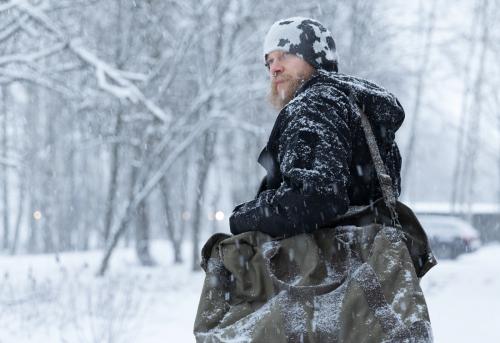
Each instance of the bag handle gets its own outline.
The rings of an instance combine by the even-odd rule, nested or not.
[[[382,193],[384,202],[390,213],[393,226],[401,227],[396,210],[396,196],[392,187],[392,179],[388,173],[381,157],[379,149],[368,118],[364,110],[364,105],[361,107],[358,106],[360,113],[361,123],[366,139],[370,154],[372,158]]]

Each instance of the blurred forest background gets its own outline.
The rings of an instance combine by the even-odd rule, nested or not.
[[[197,269],[200,244],[214,231],[228,231],[228,217],[235,205],[253,198],[264,170],[255,162],[277,115],[266,102],[268,80],[261,51],[264,34],[275,20],[298,15],[316,18],[331,30],[336,41],[340,72],[360,76],[386,87],[399,98],[408,115],[397,139],[403,156],[403,199],[410,202],[442,202],[465,217],[475,203],[500,203],[500,2],[491,0],[428,0],[424,1],[368,0],[307,1],[297,0],[30,0],[0,0],[0,249],[4,254],[51,253],[76,250],[103,249],[100,273],[104,273],[115,246],[134,246],[141,264],[155,265],[149,249],[151,239],[165,239],[171,242],[176,264],[187,258],[180,253],[182,244],[189,241],[193,254],[189,259]]]

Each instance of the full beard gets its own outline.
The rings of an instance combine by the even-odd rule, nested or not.
[[[281,84],[279,91],[277,85],[273,82],[271,82],[270,92],[268,96],[268,100],[275,109],[279,111],[294,98],[295,93],[300,86],[305,82],[306,78],[304,77],[295,78],[291,77],[287,77],[285,78],[281,77],[285,82]]]

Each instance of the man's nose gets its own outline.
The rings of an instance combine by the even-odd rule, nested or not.
[[[273,61],[269,68],[270,74],[271,76],[276,75],[282,72],[283,72],[283,66],[280,61],[276,61],[278,60],[274,61]]]

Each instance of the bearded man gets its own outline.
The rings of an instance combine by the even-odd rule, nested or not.
[[[224,342],[234,340],[256,342],[432,342],[432,332],[427,307],[418,281],[436,262],[429,247],[426,235],[411,209],[395,200],[400,191],[401,158],[394,137],[404,118],[404,111],[394,96],[370,82],[338,73],[334,41],[329,31],[316,20],[296,17],[279,21],[272,26],[265,39],[264,56],[271,79],[270,101],[279,111],[269,139],[258,160],[267,171],[255,199],[237,206],[230,218],[230,228],[234,236],[218,233],[209,238],[202,250],[202,263],[206,276],[195,322],[194,331],[198,342]]]
[[[361,124],[360,112],[361,108],[369,119],[387,172],[391,178],[394,192],[398,197],[400,190],[400,177],[401,159],[395,140],[395,133],[404,120],[404,111],[396,98],[381,87],[362,79],[339,73],[335,42],[330,32],[318,21],[299,16],[274,22],[265,38],[263,55],[271,80],[270,102],[279,112],[267,144],[257,160],[267,171],[255,199],[237,206],[230,217],[230,228],[233,235],[249,231],[260,231],[273,236],[288,236],[311,232],[327,225],[336,217],[345,213],[349,206],[367,205],[383,197]]]

